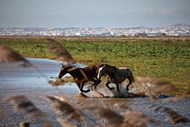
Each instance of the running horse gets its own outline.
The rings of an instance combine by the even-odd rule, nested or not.
[[[92,89],[94,86],[95,91],[97,86],[101,81],[102,80],[97,79],[97,75],[99,67],[93,65],[82,68],[77,67],[72,65],[63,65],[63,63],[60,71],[60,72],[58,76],[58,78],[62,78],[66,73],[69,73],[73,78],[75,82],[79,88],[81,92],[85,92],[86,93],[90,91],[89,89],[85,90],[83,90],[83,88],[86,82],[91,81],[94,83],[92,84],[91,89],[94,90]]]
[[[97,79],[98,79],[102,78],[100,77],[106,74],[108,76],[108,80],[105,85],[106,85],[109,90],[113,90],[114,88],[109,86],[110,83],[112,83],[116,84],[117,90],[119,94],[120,91],[119,86],[124,80],[128,79],[129,81],[128,85],[126,86],[126,90],[128,93],[129,87],[134,81],[135,81],[132,73],[130,69],[126,68],[116,68],[115,66],[111,66],[106,64],[103,64],[99,66],[98,74],[97,75]]]

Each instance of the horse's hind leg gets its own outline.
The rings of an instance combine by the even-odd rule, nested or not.
[[[129,85],[130,86],[132,82],[129,80],[129,84],[126,86],[126,90],[128,93],[129,89]]]
[[[129,82],[129,83],[126,87],[126,91],[128,92],[129,91],[129,87],[132,83],[133,82]]]
[[[129,90],[129,86],[134,82],[134,78],[133,75],[130,79],[129,77],[129,83],[126,87],[126,91],[128,92]]]
[[[133,75],[131,71],[129,70],[128,69],[129,73],[129,76],[127,77],[129,81],[129,83],[126,87],[126,91],[128,92],[129,91],[129,87],[135,80]]]

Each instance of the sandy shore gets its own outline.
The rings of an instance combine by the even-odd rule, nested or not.
[[[56,120],[55,115],[53,111],[49,106],[47,101],[43,95],[56,95],[61,96],[61,93],[70,100],[73,105],[81,104],[96,103],[102,104],[102,102],[110,107],[116,103],[123,102],[129,107],[136,111],[143,112],[161,121],[161,125],[165,127],[169,127],[173,125],[165,122],[162,114],[155,114],[146,108],[148,105],[155,104],[159,104],[158,102],[152,103],[148,97],[140,98],[100,98],[102,99],[96,98],[78,98],[75,96],[79,94],[79,91],[75,84],[69,85],[59,86],[58,89],[51,86],[47,83],[52,77],[57,77],[59,70],[61,66],[61,62],[45,59],[36,59],[30,58],[29,60],[39,69],[33,68],[24,68],[19,65],[15,64],[8,65],[6,64],[0,64],[0,100],[7,96],[20,95],[24,95],[28,97],[36,106],[46,114],[46,118],[56,127],[59,127],[60,125]],[[25,117],[21,114],[13,112],[11,107],[8,104],[0,102],[0,126],[18,126],[19,122],[25,121]],[[171,108],[190,119],[190,99],[184,99],[179,101],[170,103],[171,102],[160,104]],[[32,126],[43,126],[43,123],[37,122],[32,122]],[[190,126],[190,124],[181,124],[178,126]],[[88,126],[87,124],[83,126]]]

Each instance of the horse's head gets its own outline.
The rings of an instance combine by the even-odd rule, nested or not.
[[[107,71],[107,67],[110,65],[105,64],[101,64],[100,66],[99,64],[98,75],[97,73],[97,78],[100,79],[102,75],[103,76]]]
[[[63,63],[59,73],[58,78],[62,78],[66,73],[68,73],[71,68],[73,68],[73,66],[65,65]]]

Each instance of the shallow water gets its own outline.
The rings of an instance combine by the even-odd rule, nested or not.
[[[56,121],[55,117],[56,117],[53,111],[49,106],[47,101],[43,95],[52,95],[52,96],[56,95],[60,96],[62,95],[68,99],[74,106],[81,105],[86,105],[94,103],[98,105],[103,105],[107,106],[112,109],[117,110],[112,106],[117,103],[124,103],[127,107],[131,108],[135,111],[142,112],[160,121],[161,121],[161,126],[167,127],[174,126],[168,122],[164,122],[164,118],[163,114],[157,114],[147,108],[149,105],[156,104],[163,106],[166,106],[174,110],[184,116],[190,119],[190,99],[185,99],[175,102],[162,103],[156,102],[153,103],[148,97],[124,98],[96,98],[96,94],[92,93],[88,94],[91,98],[81,98],[75,97],[79,94],[79,90],[75,84],[73,83],[70,85],[67,84],[63,86],[55,87],[50,86],[47,82],[53,77],[57,77],[61,66],[61,62],[52,60],[45,59],[41,59],[27,58],[35,67],[24,68],[18,64],[0,64],[0,100],[6,96],[19,95],[24,95],[28,97],[33,103],[45,113],[48,120],[55,126],[60,126],[60,124]],[[12,110],[8,104],[0,102],[0,127],[5,125],[10,126],[18,126],[18,123],[25,120],[25,119],[21,114],[12,112]],[[106,95],[110,95],[109,91],[101,87],[100,91]],[[44,125],[40,122],[36,123],[37,122],[32,122],[32,126],[41,126]],[[176,126],[190,126],[189,122],[188,124],[180,124]],[[86,123],[82,126],[91,126]],[[154,126],[156,125],[148,124],[148,126]]]

